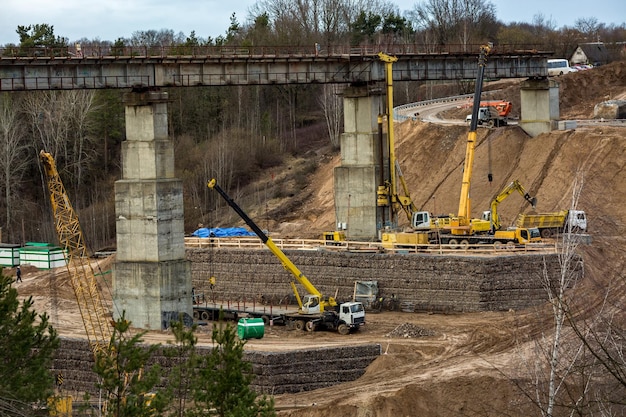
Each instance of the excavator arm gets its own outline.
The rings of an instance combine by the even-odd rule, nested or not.
[[[518,191],[527,202],[531,204],[533,208],[536,207],[537,199],[529,195],[524,188],[519,182],[518,180],[514,180],[509,184],[492,200],[490,209],[491,213],[492,231],[500,230],[501,226],[499,216],[497,213],[497,209],[498,205],[514,191]]]
[[[280,261],[282,265],[305,289],[310,294],[316,296],[320,299],[321,311],[323,311],[324,307],[338,305],[332,296],[326,301],[324,301],[321,293],[283,252],[249,217],[228,195],[217,183],[215,179],[211,179],[207,184],[208,188],[212,189],[218,192],[227,203],[244,221],[261,240],[266,246]],[[292,281],[291,286],[301,309],[303,305],[295,284]]]

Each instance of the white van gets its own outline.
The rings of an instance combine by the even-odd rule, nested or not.
[[[576,72],[576,70],[570,67],[567,59],[547,59],[548,71],[548,76],[554,76],[566,74],[572,72]]]

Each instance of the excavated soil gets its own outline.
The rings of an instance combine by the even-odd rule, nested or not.
[[[274,326],[263,339],[248,342],[247,348],[254,350],[279,350],[310,346],[334,346],[349,343],[376,342],[383,346],[383,354],[371,364],[364,375],[356,381],[304,393],[275,396],[279,415],[293,417],[352,416],[366,417],[443,416],[523,416],[536,412],[513,382],[525,375],[526,365],[520,353],[544,332],[551,332],[551,312],[548,305],[533,310],[445,315],[392,312],[369,314],[364,331],[345,337],[330,332],[302,333]],[[518,179],[530,194],[538,198],[537,211],[550,211],[571,208],[574,189],[582,186],[577,206],[587,212],[592,244],[577,248],[584,260],[585,278],[574,291],[587,313],[600,303],[610,286],[609,301],[621,306],[626,296],[623,275],[626,253],[626,169],[626,128],[599,126],[552,132],[531,138],[519,128],[512,127],[479,130],[471,191],[473,216],[487,209],[491,198],[510,181]],[[436,213],[454,213],[457,209],[467,131],[465,126],[442,126],[410,120],[396,125],[397,155],[413,199],[418,207]],[[332,230],[334,222],[332,169],[339,164],[340,155],[327,153],[319,156],[319,168],[310,177],[296,210],[277,221],[263,223],[273,234],[286,237],[318,237],[323,230]],[[561,120],[591,118],[596,103],[626,95],[626,63],[620,62],[591,70],[559,77]],[[16,285],[21,296],[33,295],[38,311],[47,311],[61,335],[81,336],[84,329],[64,270],[40,271],[26,266],[22,269],[24,282]],[[499,206],[504,224],[512,222],[516,214],[533,210],[518,196],[512,195]],[[166,332],[150,332],[146,340],[163,342],[172,336]],[[514,85],[501,90],[503,98],[520,96]],[[199,330],[200,343],[209,343],[209,328]],[[113,258],[100,261],[99,268],[108,271]],[[493,183],[487,180],[487,173],[493,173]],[[321,368],[310,372],[325,372]]]

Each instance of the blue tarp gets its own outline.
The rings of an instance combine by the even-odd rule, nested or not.
[[[256,236],[255,233],[251,232],[246,229],[242,227],[232,227],[228,228],[200,228],[193,232],[191,236],[203,238],[212,237],[229,237],[252,236]]]

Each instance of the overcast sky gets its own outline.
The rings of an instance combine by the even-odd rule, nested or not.
[[[45,23],[53,26],[55,35],[65,37],[71,42],[84,38],[114,41],[119,37],[130,38],[134,31],[170,29],[177,33],[182,32],[187,36],[194,29],[197,36],[204,38],[225,35],[233,11],[241,24],[248,18],[248,10],[257,0],[110,0],[96,1],[74,0],[0,0],[0,45],[20,42],[16,32],[17,26]],[[546,20],[552,20],[557,27],[572,26],[578,18],[595,17],[602,23],[619,25],[626,22],[626,0],[526,0],[522,1],[504,0],[490,0],[496,7],[497,18],[506,23],[514,21],[531,23],[535,15],[542,14]],[[402,12],[412,9],[417,0],[392,0]]]

